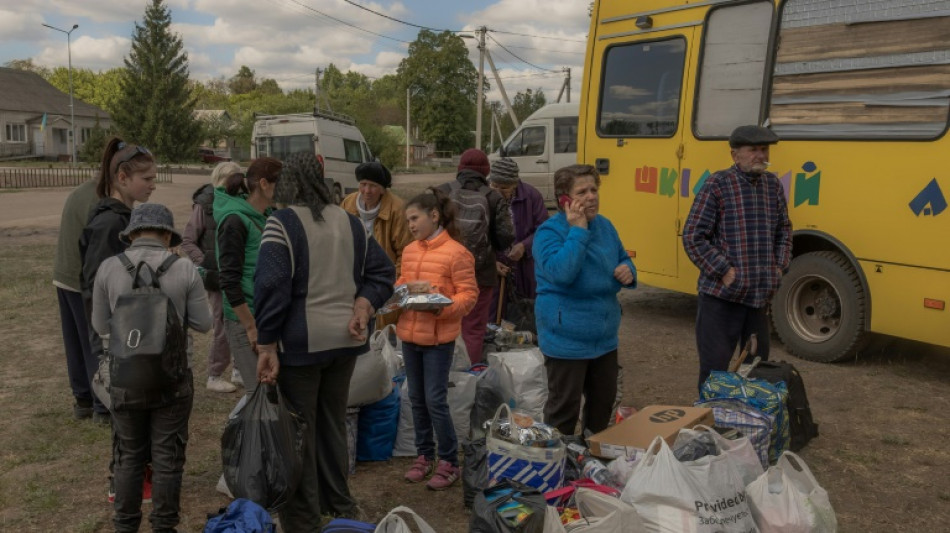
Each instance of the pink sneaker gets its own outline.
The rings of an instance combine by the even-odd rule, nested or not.
[[[410,482],[415,483],[424,481],[431,473],[434,465],[424,456],[420,455],[409,470],[405,475],[405,479]]]
[[[447,489],[459,479],[460,471],[458,467],[452,465],[446,461],[440,460],[434,474],[426,485],[428,489],[440,491]]]

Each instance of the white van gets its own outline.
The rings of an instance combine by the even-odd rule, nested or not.
[[[307,113],[279,115],[257,115],[252,133],[251,158],[270,156],[282,160],[294,153],[302,151],[313,151],[324,166],[324,174],[336,202],[341,202],[344,196],[359,189],[354,169],[361,163],[374,160],[362,134],[351,117],[325,110],[318,110],[311,114]]]
[[[548,104],[536,111],[525,120],[489,159],[493,161],[505,156],[512,158],[518,164],[520,178],[539,190],[548,204],[555,204],[553,178],[557,169],[577,163],[577,138],[579,103]]]

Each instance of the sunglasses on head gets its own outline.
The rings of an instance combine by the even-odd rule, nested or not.
[[[138,145],[128,144],[122,140],[117,146],[118,150],[116,154],[112,165],[113,175],[120,165],[129,162],[135,157],[141,154],[144,155],[152,156],[151,152],[146,148]],[[134,150],[128,150],[128,153],[121,157],[118,155],[124,150],[131,147]]]

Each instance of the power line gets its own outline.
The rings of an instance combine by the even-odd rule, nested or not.
[[[584,40],[569,39],[558,37],[544,36],[527,34],[493,29],[488,30],[495,33],[535,38],[555,40],[561,41],[570,42],[586,43],[588,41]]]
[[[291,2],[303,8],[318,14],[328,19],[363,32],[377,36],[386,39],[403,43],[410,44],[410,41],[408,41],[385,35],[368,30],[351,23],[335,17],[295,0],[288,0]]]
[[[522,58],[515,54],[492,36],[493,35],[488,35],[490,39],[494,42],[509,54],[516,59],[530,66],[539,70],[546,71],[550,71],[553,69],[549,69],[542,67],[538,66]]]
[[[343,0],[347,3],[361,9],[376,15],[387,19],[396,22],[409,26],[432,31],[439,32],[447,31],[453,33],[457,33],[465,30],[456,30],[440,29],[408,22],[374,10],[350,0]]]
[[[585,55],[585,52],[576,52],[564,50],[546,49],[531,47],[511,45],[509,43],[508,48],[531,50],[545,52],[564,54],[577,55]]]

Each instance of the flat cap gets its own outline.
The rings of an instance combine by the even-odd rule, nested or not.
[[[732,132],[729,138],[729,144],[731,148],[737,148],[743,146],[752,146],[771,145],[779,142],[778,136],[768,128],[755,125],[747,125],[738,127]]]

